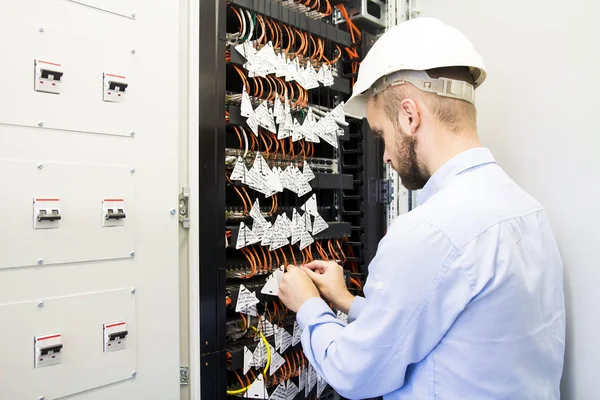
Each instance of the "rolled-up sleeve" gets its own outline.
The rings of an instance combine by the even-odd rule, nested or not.
[[[403,386],[408,366],[423,359],[441,339],[470,300],[472,295],[470,282],[463,270],[453,264],[458,256],[458,251],[440,231],[425,223],[408,219],[401,224],[395,223],[381,243],[376,256],[369,266],[369,277],[364,288],[365,298],[357,297],[352,304],[347,324],[339,320],[322,299],[311,299],[302,306],[297,315],[298,322],[302,330],[302,343],[305,354],[317,372],[341,395],[350,399],[359,399],[379,396],[395,391]]]

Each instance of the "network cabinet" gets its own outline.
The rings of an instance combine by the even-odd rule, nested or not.
[[[200,191],[200,296],[201,394],[203,398],[332,398],[337,395],[312,369],[302,352],[295,316],[284,307],[276,296],[278,280],[287,264],[302,264],[314,259],[338,260],[345,268],[348,287],[359,295],[366,278],[368,265],[384,232],[385,197],[382,193],[382,145],[369,131],[367,122],[344,115],[343,104],[350,96],[360,60],[376,40],[375,32],[360,31],[347,19],[341,25],[332,23],[334,9],[343,11],[345,6],[327,1],[308,3],[240,0],[225,2],[203,2],[200,11],[199,187]],[[270,366],[265,372],[266,352],[270,353]]]

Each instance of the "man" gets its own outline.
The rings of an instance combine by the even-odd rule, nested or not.
[[[417,18],[389,30],[376,42],[362,63],[353,94],[346,107],[347,113],[367,118],[373,132],[385,142],[384,160],[397,171],[407,189],[421,189],[419,207],[400,217],[389,227],[370,266],[363,298],[352,296],[345,287],[342,268],[333,262],[316,261],[301,268],[289,266],[279,290],[281,300],[298,315],[304,352],[318,373],[345,398],[360,399],[384,395],[384,399],[545,399],[558,399],[565,339],[565,317],[561,258],[546,214],[541,205],[512,181],[496,163],[490,151],[482,147],[477,136],[474,91],[486,78],[483,62],[466,36],[435,19]],[[347,325],[337,318],[320,296],[332,302],[336,309],[349,313]]]

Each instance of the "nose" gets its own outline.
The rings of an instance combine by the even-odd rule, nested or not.
[[[387,164],[391,165],[391,159],[388,153],[388,152],[387,148],[386,148],[383,155],[383,160],[385,164]]]

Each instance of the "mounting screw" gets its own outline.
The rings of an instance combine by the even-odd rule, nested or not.
[[[131,173],[135,173],[136,169],[135,171],[135,168],[131,168],[130,171]]]
[[[42,121],[38,122],[38,126],[41,127],[45,126],[44,125],[44,123],[45,122]]]
[[[131,54],[135,54],[136,53],[134,49],[132,51],[131,49]]]
[[[136,14],[134,12],[133,14],[132,12],[131,17],[135,19],[136,18]]]
[[[184,208],[180,208],[179,213],[181,216],[185,216],[186,212],[186,209]]]
[[[131,292],[131,294],[135,294],[136,293],[136,289],[132,289]]]
[[[208,368],[209,364],[208,361],[207,363],[206,361],[205,366],[207,366]]]
[[[44,165],[40,163],[37,165],[38,170],[39,169],[43,169],[44,167]]]
[[[130,135],[131,137],[135,137],[136,133],[135,135],[135,132],[131,132]]]
[[[176,213],[176,209],[172,208],[170,211],[171,215],[175,215]]]
[[[42,265],[44,263],[43,259],[38,259],[37,263],[40,265]]]
[[[136,371],[133,371],[131,374],[132,377],[135,378],[137,374]]]
[[[46,397],[42,396],[37,399],[39,400],[45,400],[45,398]]]
[[[131,257],[135,257],[135,252],[132,251],[130,254]]]
[[[42,26],[40,29],[39,27],[39,32],[43,33],[44,32],[44,28]]]
[[[40,308],[43,308],[44,306],[44,302],[42,301],[41,300],[38,304],[39,309]]]

